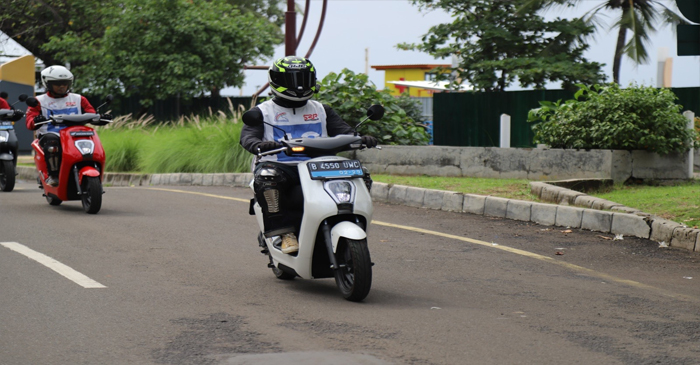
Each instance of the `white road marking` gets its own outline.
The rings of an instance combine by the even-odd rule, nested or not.
[[[0,242],[0,245],[12,250],[40,263],[81,286],[85,288],[106,288],[106,287],[64,264],[48,256],[33,250],[28,247],[16,242]]]

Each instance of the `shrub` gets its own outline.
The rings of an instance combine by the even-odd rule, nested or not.
[[[661,89],[632,85],[626,89],[620,89],[616,83],[604,86],[594,85],[591,89],[584,85],[577,85],[579,89],[572,100],[564,102],[540,102],[541,108],[531,110],[528,115],[528,121],[537,123],[532,127],[535,133],[534,142],[547,145],[553,148],[595,149],[644,150],[664,154],[687,151],[690,147],[698,147],[697,134],[694,130],[687,128],[688,121],[681,113],[682,106],[675,103],[678,98],[668,89]]]
[[[429,137],[422,123],[422,116],[418,102],[405,95],[394,97],[387,90],[377,91],[375,86],[369,82],[368,76],[363,74],[356,74],[350,70],[344,69],[338,74],[331,72],[320,82],[322,86],[315,99],[330,106],[351,126],[355,126],[365,115],[367,108],[374,104],[382,104],[387,112],[382,119],[375,121],[367,120],[359,129],[359,133],[371,135],[379,139],[379,144],[402,145],[428,145]]]

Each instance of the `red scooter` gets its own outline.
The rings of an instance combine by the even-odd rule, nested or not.
[[[69,115],[61,114],[52,114],[51,110],[47,121],[36,123],[37,126],[49,123],[68,126],[60,130],[61,150],[61,159],[57,186],[46,185],[48,174],[44,152],[37,139],[33,141],[31,145],[35,153],[35,165],[39,175],[37,179],[49,204],[55,206],[60,205],[63,201],[80,200],[86,213],[95,214],[101,209],[103,189],[102,184],[105,153],[100,141],[94,129],[87,126],[87,124],[100,125],[105,125],[111,122],[111,116],[90,113]],[[36,98],[30,97],[25,102],[30,106],[35,106],[39,104]],[[113,98],[109,95],[106,102],[96,109],[109,103]]]

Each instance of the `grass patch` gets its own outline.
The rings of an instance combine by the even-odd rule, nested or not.
[[[688,182],[680,182],[667,186],[629,185],[615,185],[611,191],[605,192],[596,192],[591,195],[641,210],[641,211],[659,216],[688,226],[697,228],[700,224],[700,181],[695,180]]]
[[[540,201],[537,197],[530,193],[529,181],[522,179],[492,179],[460,177],[442,177],[420,176],[404,176],[373,174],[371,178],[375,181],[384,183],[411,186],[430,189],[453,191],[468,194],[487,195],[512,199],[531,201]]]

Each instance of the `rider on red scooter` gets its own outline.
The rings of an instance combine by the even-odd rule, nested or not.
[[[89,113],[96,113],[95,109],[84,96],[70,92],[74,77],[68,69],[62,66],[55,65],[45,68],[41,73],[41,81],[47,93],[36,97],[40,105],[27,108],[26,119],[26,125],[29,130],[36,130],[37,137],[46,157],[46,165],[49,176],[46,180],[46,184],[57,187],[61,160],[61,146],[59,131],[67,126],[48,124],[38,126],[34,124],[48,120],[48,116],[55,114],[68,114],[66,115]]]

